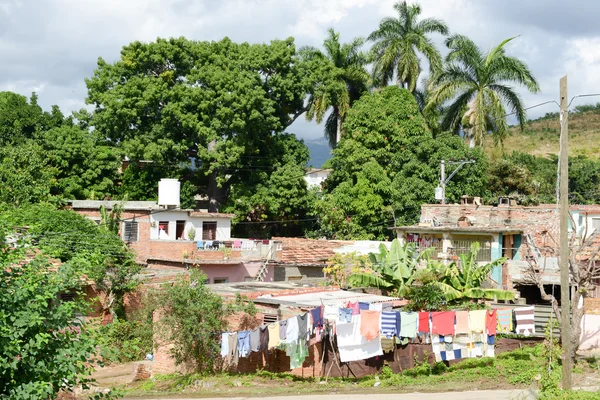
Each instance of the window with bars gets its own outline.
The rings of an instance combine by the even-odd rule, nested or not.
[[[600,232],[600,218],[593,218],[591,219],[592,225],[592,229],[593,229],[598,232],[599,230]]]
[[[452,254],[458,256],[464,254],[468,254],[471,250],[471,245],[475,242],[479,242],[480,246],[480,250],[477,254],[476,261],[479,262],[487,262],[492,260],[491,253],[491,240],[470,240],[466,239],[464,240],[452,240],[452,248],[448,250],[450,250]]]
[[[217,223],[215,222],[203,222],[202,229],[202,240],[216,240]]]
[[[126,242],[137,242],[138,240],[138,232],[139,228],[138,226],[138,222],[132,221],[125,221],[123,224],[123,240]]]
[[[279,321],[279,317],[278,314],[274,313],[263,313],[263,317],[262,324],[268,324]]]

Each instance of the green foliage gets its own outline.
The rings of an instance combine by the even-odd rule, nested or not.
[[[554,155],[544,157],[536,156],[515,151],[492,162],[490,166],[490,194],[489,202],[496,201],[498,196],[513,196],[523,205],[533,205],[541,203],[554,203],[556,196],[556,179],[558,158]],[[571,197],[570,202],[578,204],[597,204],[600,200],[600,191],[598,187],[600,183],[600,161],[580,155],[569,157],[569,192]]]
[[[150,318],[135,319],[131,321],[120,319],[116,319],[111,323],[100,328],[99,334],[101,354],[105,362],[126,362],[143,360],[146,354],[151,353],[153,348],[153,332],[152,319],[150,315]]]
[[[475,159],[476,163],[467,165],[457,173],[447,188],[447,196],[450,202],[465,194],[479,195],[486,192],[487,163],[480,149],[467,149],[461,139],[450,135],[441,135],[435,138],[429,132],[413,96],[406,90],[395,87],[388,87],[380,91],[363,96],[348,112],[344,126],[344,137],[335,150],[329,164],[333,171],[326,183],[325,194],[316,202],[313,214],[319,218],[319,228],[310,235],[342,239],[381,239],[390,236],[388,227],[394,224],[411,224],[419,218],[421,203],[433,202],[434,190],[439,181],[439,167],[441,159],[448,160]]]
[[[319,85],[322,60],[301,58],[296,52],[293,39],[275,40],[268,44],[237,44],[226,38],[218,42],[194,41],[183,38],[172,38],[149,43],[134,42],[122,49],[120,59],[111,65],[100,58],[93,77],[86,80],[88,91],[87,101],[95,107],[91,123],[97,131],[119,145],[132,160],[150,160],[162,165],[187,160],[190,153],[195,153],[201,167],[199,173],[210,179],[207,192],[215,207],[227,201],[229,188],[236,183],[244,184],[261,163],[265,163],[271,146],[276,146],[280,133],[307,109],[304,103],[307,96]]]
[[[340,35],[331,28],[328,31],[328,36],[324,41],[325,54],[319,50],[308,47],[301,50],[305,58],[316,58],[329,61],[331,65],[327,70],[328,74],[324,84],[320,86],[308,100],[309,108],[306,114],[308,120],[315,119],[317,123],[321,123],[330,107],[332,111],[327,118],[324,127],[325,137],[329,140],[330,147],[334,148],[341,138],[341,131],[347,111],[360,96],[367,92],[369,76],[366,67],[368,59],[360,50],[364,43],[364,39],[356,38],[350,43],[340,44]]]
[[[327,261],[327,266],[323,268],[323,272],[328,278],[330,284],[342,287],[346,287],[349,278],[352,274],[360,272],[371,267],[372,265],[371,259],[366,255],[359,255],[353,251],[352,253],[337,253]]]
[[[485,53],[480,50],[472,40],[462,35],[453,35],[445,41],[450,51],[446,58],[446,63],[440,73],[435,76],[432,82],[434,89],[428,108],[435,107],[443,103],[449,102],[442,119],[442,128],[456,132],[462,128],[475,144],[482,145],[485,135],[491,132],[497,142],[501,142],[507,134],[506,111],[505,104],[514,111],[522,129],[526,121],[526,113],[520,96],[508,83],[512,82],[526,87],[531,93],[539,92],[539,84],[525,63],[518,59],[507,55],[505,51],[505,45],[515,38],[509,38]]]
[[[503,257],[487,264],[481,265],[477,262],[477,254],[480,248],[479,243],[473,243],[469,253],[460,255],[460,263],[453,262],[446,264],[433,260],[428,260],[427,268],[417,271],[414,278],[417,281],[435,288],[444,295],[447,301],[450,301],[462,298],[475,300],[484,299],[510,300],[514,298],[514,293],[509,291],[498,289],[483,287],[487,281],[493,268],[500,266],[506,261]]]
[[[433,285],[426,284],[422,285],[416,285],[411,288],[406,297],[410,302],[406,307],[407,310],[412,311],[440,311],[446,309],[448,302],[444,293],[435,286]]]
[[[29,226],[28,232],[37,246],[47,255],[74,266],[78,272],[83,273],[94,282],[97,289],[104,292],[113,303],[105,305],[110,309],[119,313],[122,299],[125,293],[134,289],[139,285],[135,276],[140,271],[140,267],[135,261],[132,254],[117,234],[97,225],[92,221],[70,210],[56,210],[51,205],[38,204],[16,209],[10,209],[0,214],[0,224],[4,226]]]
[[[174,344],[171,352],[176,364],[189,363],[195,366],[198,371],[213,371],[219,364],[215,362],[220,359],[220,333],[227,330],[228,318],[230,314],[236,311],[243,311],[253,316],[257,312],[252,303],[246,305],[245,300],[238,296],[233,304],[224,304],[222,297],[211,292],[203,283],[206,277],[201,271],[193,269],[189,279],[183,278],[172,285],[154,293],[156,308],[162,313],[162,317],[158,323],[157,330],[163,335],[159,340]]]
[[[235,222],[241,222],[233,227],[233,235],[240,237],[268,238],[274,236],[302,236],[309,225],[307,215],[316,193],[308,191],[306,182],[304,178],[305,166],[309,159],[308,148],[292,134],[281,134],[273,137],[269,149],[264,149],[270,156],[264,160],[260,158],[252,161],[255,165],[255,170],[246,176],[245,181],[232,185],[229,200],[223,207],[221,211],[236,213]],[[273,224],[269,221],[283,221]]]
[[[121,163],[120,153],[118,149],[101,140],[97,132],[89,132],[76,126],[63,125],[49,130],[40,134],[41,154],[47,159],[47,163],[54,167],[58,172],[56,176],[57,184],[52,194],[62,196],[68,199],[86,199],[91,198],[100,199],[113,196],[117,190],[115,183],[118,179],[118,169]]]
[[[82,275],[71,265],[61,265],[55,270],[49,260],[41,256],[33,258],[24,251],[24,243],[20,243],[21,247],[9,250],[5,245],[0,252],[0,352],[0,397],[26,399],[57,398],[59,391],[71,391],[80,383],[86,389],[92,381],[89,376],[95,362],[96,344],[94,336],[87,325],[78,318],[88,307],[82,299]],[[58,301],[60,293],[72,293],[78,296],[75,301]]]
[[[370,253],[369,258],[370,264],[364,271],[352,273],[348,279],[348,283],[352,286],[357,287],[375,287],[390,291],[399,296],[405,296],[410,290],[411,284],[414,278],[417,265],[426,254],[417,255],[414,244],[408,243],[401,245],[398,239],[394,239],[391,244],[389,251],[384,244],[380,244],[379,253]]]
[[[15,145],[8,144],[0,147],[0,189],[0,202],[14,206],[18,206],[26,204],[48,201],[56,184],[56,178],[58,171],[49,164],[48,160],[43,154],[42,148],[32,141],[27,140]]]
[[[29,101],[26,97],[12,92],[0,92],[0,144],[2,147],[10,143],[17,144],[29,139],[35,139],[39,133],[48,127],[54,125],[54,117],[59,116],[59,124],[62,123],[62,115],[56,106],[53,109],[53,114],[45,114],[37,103],[37,96],[34,92]]]
[[[401,85],[412,92],[414,91],[421,71],[420,59],[417,52],[423,54],[429,63],[432,74],[439,72],[442,67],[442,58],[438,50],[428,36],[432,33],[448,34],[448,27],[443,21],[433,18],[417,20],[421,12],[421,7],[416,4],[409,4],[405,1],[394,3],[394,8],[398,15],[396,18],[385,18],[381,21],[377,30],[371,33],[368,39],[375,42],[371,51],[374,62],[373,79],[376,85],[381,87],[386,85],[396,76],[396,85]]]

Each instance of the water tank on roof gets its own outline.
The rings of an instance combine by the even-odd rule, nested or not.
[[[179,207],[180,203],[180,183],[178,179],[168,179],[164,178],[159,181],[158,186],[158,206],[164,206],[168,208],[173,207]]]

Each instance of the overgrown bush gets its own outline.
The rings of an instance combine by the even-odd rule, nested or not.
[[[99,329],[99,332],[102,343],[101,348],[101,353],[105,362],[125,362],[141,360],[145,358],[145,355],[152,352],[153,342],[153,332],[151,319],[127,321],[128,320],[115,319],[113,322]]]
[[[228,328],[228,317],[235,312],[244,312],[253,317],[257,311],[252,302],[247,302],[238,295],[234,303],[224,303],[223,298],[211,292],[204,284],[206,277],[205,273],[194,269],[189,277],[183,277],[171,286],[153,294],[156,309],[162,315],[157,327],[161,335],[160,340],[173,345],[171,353],[177,365],[182,364],[194,365],[198,371],[213,371],[218,365],[214,362],[220,359],[220,334]]]

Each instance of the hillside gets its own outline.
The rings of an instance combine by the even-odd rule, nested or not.
[[[523,132],[517,127],[511,127],[509,136],[504,143],[504,151],[509,154],[515,151],[527,152],[534,155],[543,156],[549,154],[559,154],[559,142],[560,126],[558,114],[529,121]],[[600,158],[600,110],[595,109],[591,111],[570,113],[569,118],[569,155],[584,155],[595,158]],[[499,147],[493,146],[493,142],[490,137],[485,146],[486,152],[492,156],[499,156],[502,151]]]

